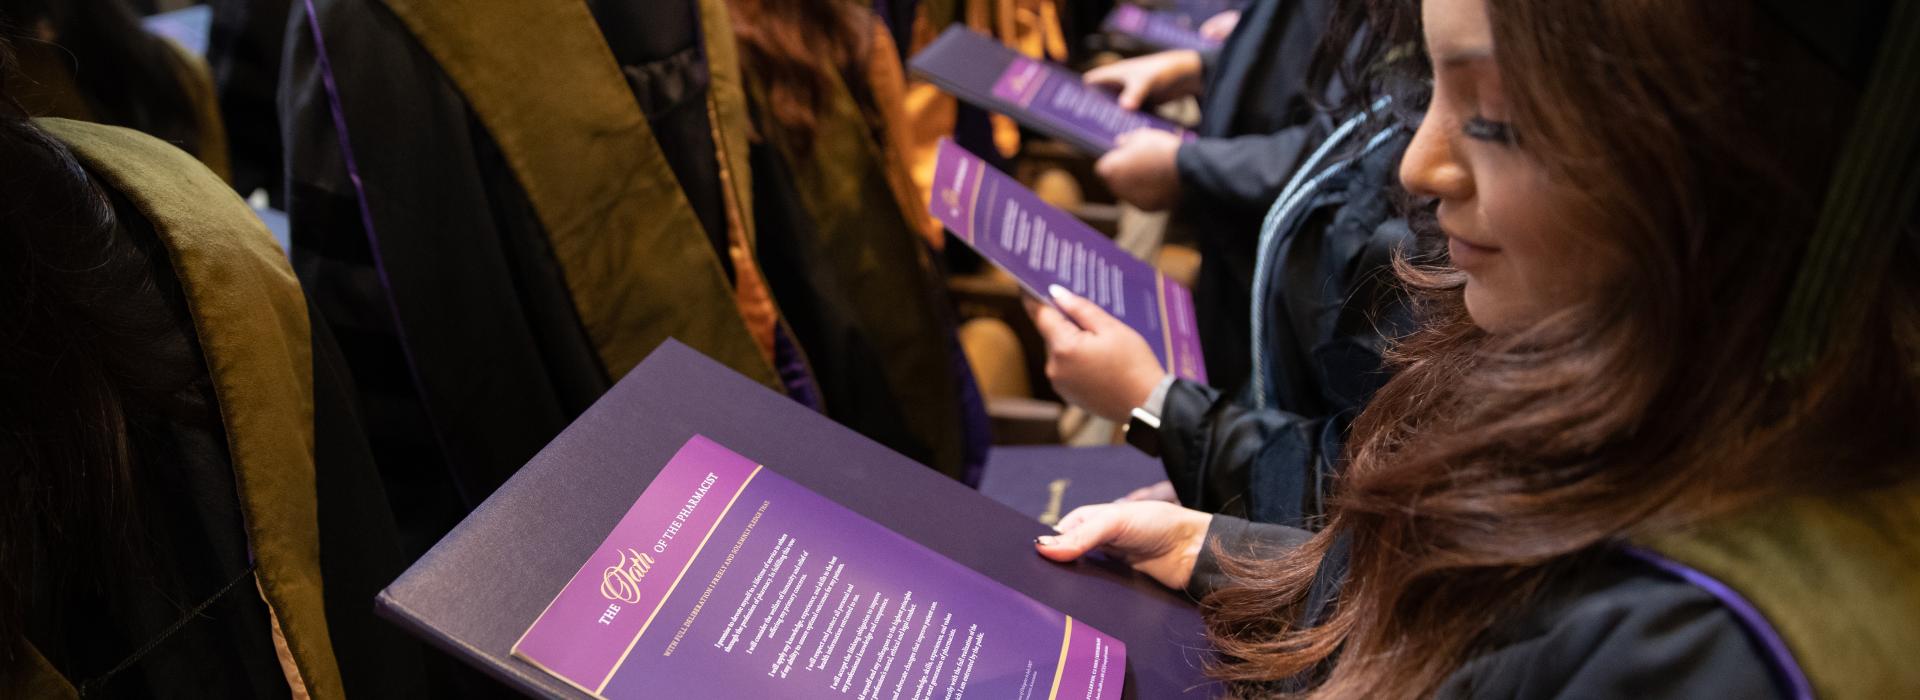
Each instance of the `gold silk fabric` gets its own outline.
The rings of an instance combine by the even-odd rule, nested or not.
[[[311,341],[306,302],[286,256],[248,206],[230,188],[186,153],[141,133],[123,128],[46,118],[38,125],[68,145],[103,185],[120,192],[149,222],[166,249],[190,311],[224,424],[247,540],[256,562],[256,583],[285,639],[292,667],[286,669],[289,685],[319,699],[343,698],[342,682],[331,645],[322,594],[315,473]]]
[[[773,331],[779,315],[753,261],[743,93],[727,13],[715,0],[702,0],[700,11],[711,78],[708,99],[728,205],[729,258],[737,265],[731,284],[584,0],[522,0],[455,3],[438,0],[383,0],[446,72],[496,142],[542,224],[585,330],[610,376],[617,380],[667,338],[677,338],[729,367],[774,388],[781,384],[773,365]]]
[[[1727,584],[1752,603],[1780,635],[1821,699],[1920,698],[1920,581],[1920,479],[1909,479],[1905,484],[1833,497],[1805,496],[1767,504],[1683,532],[1645,540],[1649,548]]]

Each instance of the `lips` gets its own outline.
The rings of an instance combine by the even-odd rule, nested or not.
[[[1500,248],[1471,241],[1454,233],[1443,225],[1442,230],[1447,235],[1449,255],[1452,263],[1457,269],[1468,270],[1484,265],[1501,252]]]

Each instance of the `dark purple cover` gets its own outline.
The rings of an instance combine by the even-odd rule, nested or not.
[[[1209,697],[1218,687],[1205,684],[1201,667],[1209,653],[1191,601],[1113,563],[1095,559],[1069,565],[1051,564],[1033,552],[1031,539],[1049,531],[1045,526],[796,404],[791,400],[698,354],[671,340],[646,359],[378,597],[378,612],[443,649],[532,696],[577,699],[588,695],[511,654],[511,649],[676,453],[695,435],[704,435],[780,475],[1017,592],[1126,644],[1125,698]]]
[[[930,212],[961,240],[1013,276],[1030,293],[1051,304],[1048,287],[1057,284],[1092,301],[1141,334],[1153,348],[1164,369],[1181,378],[1203,383],[1207,382],[1190,291],[1145,262],[1139,260],[1072,215],[1046,204],[1035,194],[950,141],[942,140],[938,149]]]
[[[1204,52],[1219,48],[1222,43],[1205,37],[1192,27],[1187,17],[1178,13],[1147,10],[1135,5],[1120,5],[1109,14],[1102,27],[1107,31],[1127,36],[1153,47],[1164,49],[1187,49]]]
[[[1053,64],[1023,56],[989,37],[955,25],[914,56],[909,64],[914,72],[968,102],[1013,118],[1023,125],[1062,140],[1096,155],[1112,149],[1119,134],[1142,128],[1160,129],[1192,140],[1195,135],[1164,119],[1121,107],[1110,94],[1086,85],[1078,74]]]
[[[964,697],[1117,699],[1121,693],[1126,648],[1111,637],[937,554],[779,475],[776,465],[760,465],[705,437],[695,436],[683,446],[513,648],[513,654],[578,687],[610,700],[651,697],[907,698],[911,700]]]
[[[1047,446],[1002,446],[991,450],[979,487],[980,492],[1050,526],[1077,507],[1113,501],[1139,488],[1167,479],[1162,463],[1128,445],[1089,447]]]

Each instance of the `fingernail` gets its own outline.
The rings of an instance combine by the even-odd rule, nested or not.
[[[1039,536],[1034,539],[1034,544],[1042,546],[1052,546],[1056,543],[1056,538],[1052,536]]]
[[[1055,299],[1063,299],[1072,296],[1070,292],[1059,284],[1050,284],[1048,288],[1048,292],[1051,297]]]

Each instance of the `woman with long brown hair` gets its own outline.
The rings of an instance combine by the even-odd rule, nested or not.
[[[1812,10],[1789,2],[1625,3],[1606,0],[1425,0],[1419,13],[1435,91],[1400,173],[1449,245],[1445,264],[1401,271],[1424,299],[1425,327],[1395,347],[1401,370],[1357,421],[1329,520],[1319,533],[1260,527],[1162,504],[1099,505],[1070,514],[1038,550],[1063,561],[1103,545],[1168,585],[1199,592],[1221,660],[1212,669],[1236,694],[1355,698],[1460,697],[1908,697],[1920,692],[1920,536],[1920,290],[1916,290],[1916,77],[1920,75],[1920,9],[1910,3],[1845,2]],[[1402,26],[1384,13],[1374,27]]]

